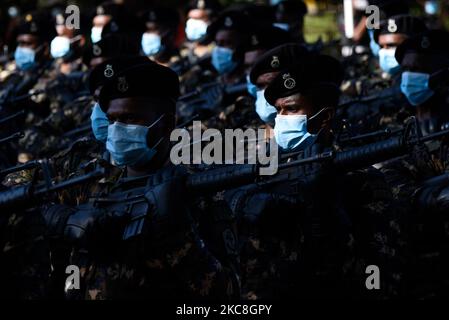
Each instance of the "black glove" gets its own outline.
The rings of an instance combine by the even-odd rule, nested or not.
[[[63,237],[65,228],[67,224],[67,221],[71,215],[75,213],[77,209],[64,205],[51,205],[43,208],[42,215],[46,223],[47,227],[46,236],[53,238],[59,238]]]
[[[325,195],[332,191],[332,182],[333,180],[331,168],[327,162],[317,161],[299,166],[299,179],[298,183],[300,195],[304,200],[320,198],[325,198]],[[319,143],[316,143],[305,149],[303,153],[298,158],[298,160],[307,158],[314,157],[326,151]]]
[[[70,243],[80,247],[87,248],[110,246],[114,243],[118,242],[123,231],[124,222],[126,218],[125,213],[119,211],[94,208],[89,205],[82,205],[75,208],[63,205],[53,205],[43,210],[42,214],[46,222],[47,226],[46,236],[52,238],[60,239],[62,238]]]
[[[147,221],[145,229],[149,247],[154,251],[158,252],[179,246],[183,243],[185,234],[190,231],[192,226],[189,211],[186,205],[187,201],[187,193],[185,179],[186,181],[187,172],[185,168],[181,166],[169,166],[152,175],[148,180],[145,196],[150,205],[149,210],[152,213],[147,217]]]

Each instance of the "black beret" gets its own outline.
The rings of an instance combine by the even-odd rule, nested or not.
[[[214,12],[219,12],[222,8],[222,7],[219,1],[215,0],[193,0],[192,2],[191,0],[189,7],[187,9],[192,10],[196,9],[209,11]]]
[[[301,16],[307,15],[308,11],[306,4],[302,1],[290,0],[284,0],[286,1],[282,1],[275,6],[275,7],[277,11],[288,12],[292,14],[297,14]]]
[[[16,30],[17,35],[25,34],[29,34],[34,35],[45,41],[49,41],[54,37],[56,33],[54,25],[52,22],[52,18],[49,14],[42,12],[34,12],[26,14],[21,18],[18,26]]]
[[[381,15],[381,19],[385,19],[392,16],[397,15],[404,14],[408,14],[410,10],[410,2],[412,1],[406,0],[370,0],[368,4],[377,6],[380,10]]]
[[[290,96],[297,93],[307,94],[308,90],[316,88],[326,87],[338,93],[339,87],[343,78],[343,70],[339,61],[332,57],[318,54],[309,54],[298,60],[297,64],[288,67],[279,74],[267,88],[265,91],[265,98],[271,105],[275,105],[277,99]]]
[[[114,18],[105,25],[102,30],[101,37],[103,38],[109,35],[118,33],[122,33],[133,34],[133,33],[141,35],[144,31],[144,26],[139,20],[132,16],[124,17],[120,19],[114,19]]]
[[[291,40],[290,34],[286,31],[276,27],[270,26],[258,26],[251,32],[249,36],[249,40],[244,49],[244,51],[263,50],[268,50],[290,42]]]
[[[141,35],[137,33],[128,34],[124,33],[118,33],[109,35],[103,38],[98,42],[88,47],[85,51],[83,55],[83,64],[89,65],[90,61],[94,58],[102,57],[111,58],[117,57],[121,55],[139,55],[141,48]]]
[[[396,60],[401,64],[405,54],[408,52],[413,52],[423,54],[438,54],[449,55],[449,33],[445,31],[439,30],[431,30],[417,35],[413,37],[407,39],[396,49],[395,56]]]
[[[179,96],[179,81],[176,73],[169,68],[158,64],[147,59],[144,63],[136,64],[113,77],[113,79],[105,84],[100,91],[99,103],[104,112],[106,112],[109,101],[120,98],[135,97],[147,97],[170,100],[175,102]],[[175,108],[175,103],[172,107]]]
[[[409,36],[409,37],[427,31],[427,28],[425,24],[422,19],[409,15],[397,15],[381,21],[379,28],[374,31],[374,37],[377,42],[380,35],[391,34],[403,34]],[[395,28],[391,28],[393,27],[393,21],[396,26]]]
[[[144,23],[148,23],[150,22],[173,29],[176,29],[179,24],[180,20],[178,11],[172,8],[164,7],[155,7],[146,12],[142,16]]]
[[[272,6],[249,3],[238,3],[229,7],[227,11],[236,11],[241,13],[245,15],[249,20],[251,24],[256,23],[272,24],[275,20],[275,13]]]
[[[115,3],[116,2],[110,1],[106,1],[96,7],[95,11],[95,15],[109,15],[115,18],[123,14],[126,10],[126,9],[123,5]]]
[[[233,30],[239,32],[247,33],[250,27],[249,19],[247,15],[241,12],[237,11],[226,11],[221,14],[215,21],[208,26],[207,33],[207,37],[214,38],[217,32],[221,30]]]
[[[292,43],[288,44],[282,45],[264,53],[255,63],[250,73],[250,81],[254,84],[256,84],[257,78],[261,75],[267,73],[273,72],[280,71],[289,67],[294,64],[298,63],[299,60],[308,53],[307,48],[299,44]]]
[[[69,22],[73,23],[72,14],[73,13],[65,13],[65,11],[61,11],[54,14],[54,23],[56,26],[65,25],[67,21],[68,23]],[[79,28],[74,28],[73,31],[75,35],[88,33],[90,30],[89,31],[90,22],[88,16],[86,15],[81,14],[80,19]],[[72,21],[68,21],[66,20],[70,17]]]
[[[95,67],[91,72],[89,76],[89,89],[91,94],[93,95],[96,89],[100,86],[113,79],[113,77],[125,70],[135,65],[146,63],[145,62],[149,59],[145,56],[137,56],[134,55],[130,56],[119,56],[105,61]]]

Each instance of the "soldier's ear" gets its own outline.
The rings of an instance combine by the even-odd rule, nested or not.
[[[332,121],[335,115],[335,108],[326,108],[323,112],[323,117],[322,128],[328,128],[332,125]]]
[[[86,37],[83,35],[80,36],[79,45],[80,47],[84,47],[86,43]]]
[[[50,48],[49,43],[45,42],[42,46],[41,56],[43,57],[47,57],[50,56]]]

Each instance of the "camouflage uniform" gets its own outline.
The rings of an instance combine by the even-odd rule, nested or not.
[[[398,296],[401,259],[395,222],[396,212],[392,204],[391,191],[379,173],[374,170],[364,170],[325,178],[323,185],[314,191],[298,189],[298,183],[280,183],[267,189],[255,186],[231,193],[228,198],[239,219],[239,233],[241,240],[241,260],[243,299],[317,297],[380,298]],[[378,265],[383,272],[381,290],[375,292],[367,290],[365,286],[365,268],[369,265]]]
[[[236,274],[236,244],[235,231],[232,226],[232,217],[220,197],[202,197],[191,200],[189,206],[193,223],[185,228],[168,230],[171,235],[163,245],[153,246],[151,240],[156,230],[143,231],[142,234],[125,238],[131,224],[138,218],[138,211],[149,216],[151,212],[142,212],[138,206],[132,208],[128,218],[123,218],[120,213],[127,205],[122,203],[114,206],[94,209],[100,217],[94,231],[95,236],[89,239],[85,246],[74,245],[69,262],[80,267],[82,280],[82,290],[67,291],[68,299],[108,299],[127,298],[125,299],[184,297],[201,299],[235,297],[239,290],[238,278]],[[146,178],[139,181],[123,184],[120,179],[109,192],[105,191],[98,197],[102,199],[135,195],[141,193],[145,188]],[[80,206],[79,211],[90,205]],[[55,206],[53,210],[62,210]],[[119,216],[108,221],[114,215]]]
[[[403,283],[406,296],[419,299],[434,298],[446,298],[449,281],[446,270],[449,264],[449,260],[447,248],[449,244],[448,220],[444,211],[433,212],[418,205],[415,195],[425,180],[447,172],[448,165],[448,154],[447,141],[438,141],[427,144],[428,149],[423,147],[416,147],[410,156],[380,165],[380,169],[383,173],[392,189],[399,208],[401,217],[397,225],[404,239],[403,246],[407,252]]]

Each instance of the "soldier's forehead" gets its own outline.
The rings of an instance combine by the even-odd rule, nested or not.
[[[148,97],[124,97],[111,100],[108,107],[108,114],[113,113],[124,113],[122,112],[130,113],[130,112],[142,114],[157,114],[164,110],[164,100],[160,99]]]
[[[404,34],[382,34],[380,35],[379,36],[379,44],[390,43],[395,43],[399,44],[403,42],[408,36]]]
[[[302,96],[301,94],[297,93],[289,96],[276,99],[276,106],[281,107],[296,105],[301,102]]]
[[[258,76],[256,83],[264,83],[273,81],[279,74],[281,72],[277,71],[273,71],[275,72],[270,72],[264,73]]]

